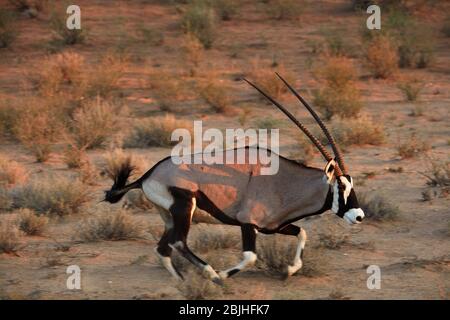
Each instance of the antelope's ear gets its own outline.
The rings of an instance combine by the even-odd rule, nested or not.
[[[336,163],[334,159],[331,159],[327,164],[324,170],[327,177],[327,182],[329,183],[331,182],[334,175]]]

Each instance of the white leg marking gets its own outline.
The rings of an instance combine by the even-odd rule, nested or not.
[[[299,236],[299,241],[297,247],[296,254],[294,259],[294,263],[292,266],[288,266],[288,276],[290,276],[297,272],[298,270],[302,268],[302,265],[301,254],[304,249],[306,243],[307,237],[305,230],[302,227]]]
[[[178,280],[182,280],[182,279],[178,274],[175,269],[173,265],[170,257],[166,257],[159,254],[155,247],[155,252],[160,259],[164,267],[168,270],[170,274]]]
[[[143,182],[142,187],[144,193],[149,200],[159,206],[167,210],[171,207],[174,202],[174,200],[172,196],[165,185],[162,184],[157,181],[149,179]]]
[[[219,272],[220,277],[223,279],[227,278],[230,271],[236,269],[241,270],[247,267],[253,266],[257,259],[257,255],[254,252],[250,251],[244,251],[243,254],[244,259],[237,265],[224,271]]]
[[[205,274],[211,279],[219,279],[219,275],[216,272],[211,266],[207,264],[203,269],[204,274]]]

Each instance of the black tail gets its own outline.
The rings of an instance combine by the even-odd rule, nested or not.
[[[129,161],[126,161],[118,168],[113,172],[108,172],[109,177],[113,179],[114,183],[109,191],[105,191],[105,197],[104,201],[111,203],[116,203],[121,200],[124,195],[130,190],[136,188],[140,188],[142,183],[138,180],[128,185],[126,185],[128,179],[134,169],[134,168]]]

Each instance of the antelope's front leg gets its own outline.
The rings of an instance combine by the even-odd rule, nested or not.
[[[227,278],[237,273],[247,267],[254,265],[257,258],[256,251],[256,233],[255,226],[251,224],[243,224],[241,227],[242,238],[243,250],[243,260],[237,265],[231,268],[224,271],[219,272],[219,276],[223,279]]]
[[[291,228],[285,231],[287,232],[290,231],[293,233],[285,233],[283,234],[296,235],[298,239],[298,243],[295,256],[293,265],[288,265],[287,275],[290,276],[294,274],[299,270],[302,268],[302,262],[303,254],[307,237],[305,230],[294,225],[289,225],[287,226]]]

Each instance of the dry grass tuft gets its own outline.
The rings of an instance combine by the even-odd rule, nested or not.
[[[180,292],[186,299],[191,300],[204,300],[221,297],[222,291],[220,287],[215,284],[208,279],[207,279],[198,272],[194,271],[189,271],[185,276],[185,281],[179,283],[177,287]]]
[[[426,195],[436,195],[445,196],[450,193],[450,161],[443,161],[430,159],[426,162],[428,162],[428,169],[426,173],[420,173],[427,178],[427,185],[433,188],[438,188],[439,192],[435,190],[431,190],[423,193],[424,197],[424,200],[430,200],[432,199],[427,199]]]
[[[213,228],[209,226],[198,225],[195,229],[195,236],[192,240],[192,246],[195,251],[203,252],[207,252],[213,250],[222,249],[235,248],[239,245],[240,241],[240,237],[237,237],[224,227],[217,227]]]
[[[15,161],[8,158],[6,156],[0,155],[0,185],[11,186],[17,184],[21,184],[27,181],[28,177],[28,173],[25,167]]]
[[[17,187],[11,190],[14,208],[27,208],[32,209],[41,214],[52,214],[62,216],[78,212],[84,204],[90,200],[90,190],[79,180],[71,178],[67,178],[62,176],[52,176],[48,177],[40,177],[23,186]]]
[[[125,210],[122,209],[116,212],[95,213],[94,216],[84,220],[79,226],[77,235],[79,239],[85,242],[94,242],[104,240],[110,240],[114,241],[123,240],[130,240],[142,238],[144,234],[145,227],[140,220],[133,216]]]
[[[204,50],[203,46],[199,40],[194,36],[189,33],[185,36],[183,48],[189,68],[189,74],[192,78],[197,75],[197,70],[203,58],[204,54]]]
[[[293,20],[299,18],[303,10],[303,5],[295,0],[266,0],[266,10],[268,14],[272,19],[281,20],[286,20],[290,19]]]
[[[295,80],[295,75],[291,72],[290,72],[281,64],[275,69],[270,67],[270,63],[264,62],[257,60],[253,60],[250,68],[247,73],[248,80],[249,79],[269,95],[276,99],[280,98],[282,95],[288,91],[288,89],[281,80],[276,77],[275,72],[276,71],[289,83],[294,86]],[[258,94],[258,96],[265,100],[262,96]]]
[[[21,209],[17,210],[18,217],[18,221],[19,229],[28,235],[41,235],[44,231],[48,223],[48,218],[44,216],[39,216],[32,210],[24,208],[26,209]]]
[[[398,155],[404,159],[413,158],[418,156],[429,151],[431,149],[431,145],[426,141],[420,139],[414,134],[412,134],[409,139],[405,140],[404,141],[397,144],[396,148],[397,148]]]
[[[407,101],[417,101],[419,97],[420,93],[420,92],[424,87],[424,83],[421,81],[417,79],[411,79],[399,83],[397,86],[401,91]]]
[[[192,1],[188,6],[186,10],[183,15],[181,23],[184,32],[189,33],[196,37],[203,45],[205,49],[211,48],[215,40],[216,36],[217,22],[217,18],[215,10],[211,7],[209,3],[205,1]]]
[[[343,146],[358,145],[363,145],[367,144],[372,145],[380,145],[384,143],[385,139],[384,129],[381,124],[376,123],[366,116],[362,116],[352,119],[343,119],[337,118],[332,120],[330,124],[331,129],[330,129],[338,143]],[[324,144],[329,142],[323,140]]]
[[[120,130],[120,118],[122,111],[122,107],[108,102],[98,97],[94,100],[82,105],[80,108],[76,109],[73,115],[73,120],[70,125],[71,133],[74,141],[79,149],[89,149],[103,146],[108,139],[115,133]]]
[[[4,9],[0,9],[0,49],[10,47],[11,45],[17,37],[17,33],[16,29],[13,24],[14,17],[12,13]]]
[[[398,60],[397,48],[390,37],[382,35],[375,37],[368,42],[366,44],[365,52],[366,64],[369,69],[372,73],[374,77],[379,78],[389,78],[397,72]]]
[[[319,243],[318,247],[321,247],[334,250],[339,249],[343,246],[347,244],[349,244],[349,235],[335,230],[336,229],[329,227],[331,228],[327,228],[326,233],[320,233],[319,236]]]
[[[16,253],[20,248],[20,232],[15,223],[11,219],[3,218],[0,222],[0,253]]]
[[[9,191],[4,185],[0,184],[0,210],[8,210],[12,207],[13,201],[12,197]]]
[[[87,87],[86,94],[91,97],[100,96],[105,98],[109,96],[113,90],[118,89],[118,81],[124,74],[127,64],[127,57],[107,52],[104,56],[96,65],[92,67],[92,71],[86,74]]]
[[[346,118],[354,117],[358,115],[362,107],[359,91],[355,86],[356,70],[350,60],[344,57],[325,57],[325,61],[323,65],[316,70],[316,76],[319,78],[323,85],[321,89],[314,92],[314,103],[323,115],[325,119],[330,119],[336,115]]]
[[[230,115],[234,114],[234,110],[231,105],[230,91],[227,87],[220,83],[219,79],[211,79],[201,86],[199,90],[200,96],[212,107],[215,112]]]
[[[168,114],[164,117],[150,118],[140,120],[134,127],[130,135],[125,139],[124,146],[132,148],[142,148],[155,146],[162,147],[169,147],[178,143],[178,141],[171,141],[171,134],[175,129],[182,128],[191,131],[191,124],[187,121],[177,119],[172,115]]]
[[[72,45],[84,43],[86,38],[86,28],[76,29],[71,29],[67,28],[66,23],[66,15],[62,13],[58,12],[53,12],[50,18],[50,27],[52,31],[53,35],[53,39],[51,42],[52,46],[58,47],[62,45]]]
[[[399,208],[382,195],[377,194],[360,193],[358,196],[358,201],[365,214],[366,218],[371,220],[382,221],[388,221],[397,219],[401,212]]]
[[[268,271],[269,273],[278,277],[285,277],[287,273],[287,266],[292,264],[294,258],[297,245],[293,237],[289,237],[281,235],[272,235],[262,239],[259,243],[257,250],[258,257],[257,264]],[[323,266],[326,265],[326,261],[323,256],[323,252],[319,249],[310,249],[306,248],[303,257],[303,267],[299,270],[298,274],[308,277],[314,277],[322,275],[324,273]]]

